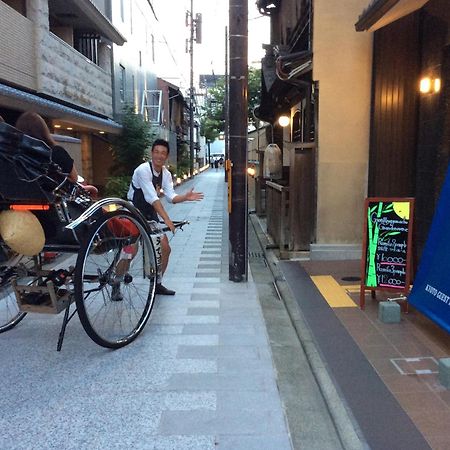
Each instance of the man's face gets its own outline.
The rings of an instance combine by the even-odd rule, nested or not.
[[[152,162],[155,167],[162,167],[166,161],[168,157],[168,151],[166,147],[162,145],[157,145],[153,148],[152,153]]]

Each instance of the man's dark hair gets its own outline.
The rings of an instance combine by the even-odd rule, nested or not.
[[[154,147],[158,145],[163,146],[167,148],[167,152],[170,153],[170,149],[168,141],[167,141],[163,139],[157,139],[153,142],[151,150],[153,151]]]

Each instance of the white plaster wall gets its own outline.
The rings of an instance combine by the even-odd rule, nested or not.
[[[317,226],[317,244],[360,244],[362,232],[363,202],[366,195],[367,181],[370,122],[370,106],[372,51],[372,35],[368,33],[357,33],[353,25],[367,4],[367,0],[345,0],[338,2],[331,2],[327,0],[314,0],[313,77],[319,84],[318,157]]]

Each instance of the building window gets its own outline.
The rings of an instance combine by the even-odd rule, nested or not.
[[[119,90],[120,100],[125,103],[125,98],[126,80],[126,76],[125,67],[121,65],[119,65],[119,71],[120,69],[119,78]]]
[[[120,13],[122,22],[126,21],[125,20],[124,5],[124,0],[120,0]]]
[[[4,0],[4,4],[5,3],[12,8],[24,16],[26,16],[26,0]]]
[[[155,38],[153,34],[151,36],[151,48],[152,62],[155,63]]]
[[[299,142],[303,141],[302,124],[302,116],[300,110],[297,110],[293,116],[292,121],[292,138],[293,142]]]
[[[137,94],[136,96],[137,89],[135,77],[136,76],[132,75],[132,89],[133,89],[132,93],[133,99],[132,97],[132,102],[134,106],[134,112],[137,113],[138,111],[137,98]]]
[[[133,34],[133,3],[131,0],[130,5],[130,33]]]
[[[100,36],[94,33],[76,32],[75,35],[75,49],[93,62],[98,65],[99,63],[99,48]]]

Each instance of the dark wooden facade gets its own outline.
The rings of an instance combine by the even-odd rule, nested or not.
[[[417,83],[420,62],[419,51],[419,38],[418,34],[419,20],[418,15],[411,15],[406,18],[381,29],[374,34],[373,74],[372,117],[369,170],[369,196],[414,196],[414,178],[415,156],[417,124],[417,108],[418,100]]]
[[[376,31],[374,37],[373,70],[373,87],[368,191],[370,196],[411,196],[416,198],[415,219],[415,237],[416,263],[419,258],[428,233],[437,199],[442,185],[449,161],[450,115],[450,43],[447,38],[449,26],[448,19],[437,14],[436,2],[431,1],[428,8],[424,8]],[[442,79],[442,89],[439,93],[419,94],[419,81],[424,75]]]

